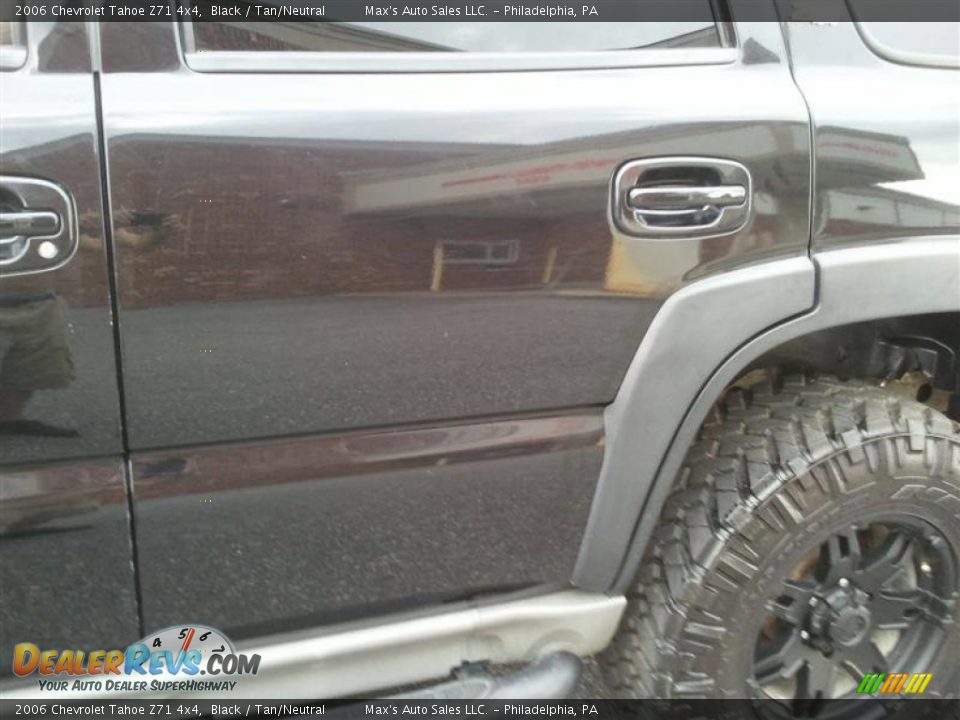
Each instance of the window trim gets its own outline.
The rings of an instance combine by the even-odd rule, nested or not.
[[[960,59],[941,54],[917,52],[899,49],[889,46],[877,38],[861,20],[855,20],[854,24],[862,40],[873,53],[886,60],[901,64],[939,68],[954,69],[960,69]]]
[[[715,20],[720,43],[734,39],[734,46],[567,52],[459,52],[455,53],[411,52],[236,51],[197,51],[191,20],[179,20],[179,39],[185,64],[191,70],[201,73],[364,73],[371,74],[544,71],[733,64],[738,57],[733,24]]]
[[[13,43],[6,45],[0,45],[0,70],[4,71],[11,70],[17,70],[23,67],[26,63],[28,55],[26,44],[26,31],[25,24],[20,21],[9,21],[12,23],[13,37]]]

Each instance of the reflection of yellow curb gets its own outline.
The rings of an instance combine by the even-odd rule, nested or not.
[[[546,259],[544,268],[541,279],[541,285],[548,285],[553,278],[554,269],[557,255],[557,246],[554,245],[549,248]]]
[[[433,255],[433,262],[430,292],[438,292],[441,288],[444,260],[444,252],[442,243],[437,243],[434,248]]]
[[[613,236],[605,276],[604,288],[609,291],[644,296],[654,296],[666,294],[669,290],[661,287],[662,284],[643,277],[641,270],[632,261],[628,254],[625,240],[621,237]]]

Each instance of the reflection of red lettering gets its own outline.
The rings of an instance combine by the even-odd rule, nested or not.
[[[611,161],[603,159],[588,160],[580,160],[573,164],[578,169],[603,168],[610,165]]]
[[[477,178],[468,179],[453,181],[446,181],[441,184],[442,187],[449,187],[461,185],[490,182],[503,179],[507,179],[509,175],[501,173],[501,174],[490,175]]]
[[[607,168],[612,166],[615,161],[607,159],[584,159],[579,161],[554,163],[549,165],[529,167],[507,172],[496,173],[479,177],[445,181],[440,184],[443,188],[493,182],[512,179],[519,184],[530,184],[550,181],[551,173],[569,171],[577,171],[598,168]]]
[[[516,172],[515,175],[518,179],[524,177],[531,175],[549,175],[550,172],[557,171],[561,171],[569,168],[570,164],[560,163],[552,165],[522,169]]]
[[[547,183],[550,179],[550,175],[537,175],[535,176],[529,176],[518,178],[516,181],[517,185],[531,185]]]

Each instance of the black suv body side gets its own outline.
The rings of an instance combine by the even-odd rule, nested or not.
[[[317,53],[278,31],[191,22],[28,24],[11,36],[2,74],[1,199],[10,215],[48,206],[58,187],[67,194],[57,235],[25,234],[0,267],[0,336],[6,342],[0,379],[1,667],[8,672],[13,644],[27,639],[42,646],[123,647],[149,631],[189,621],[219,628],[241,642],[281,654],[291,643],[473,608],[523,607],[497,630],[500,646],[469,645],[459,658],[438,649],[434,663],[318,687],[345,694],[431,677],[466,659],[524,660],[554,646],[585,654],[603,649],[615,632],[629,586],[696,430],[724,389],[752,368],[776,362],[842,373],[834,351],[852,323],[862,330],[846,355],[865,362],[880,342],[899,341],[901,364],[882,371],[926,370],[941,391],[957,391],[957,321],[960,303],[956,70],[913,57],[889,59],[855,23],[780,23],[773,4],[740,22],[738,0],[731,0],[713,23],[652,39],[644,50],[558,54],[427,53],[389,45],[426,41],[363,35],[373,50]],[[666,186],[712,191],[707,217],[662,195]],[[462,632],[471,637],[494,626],[493,610]],[[904,332],[901,318],[921,315],[924,333]],[[522,616],[543,630],[518,640]],[[323,672],[294,654],[279,663]]]

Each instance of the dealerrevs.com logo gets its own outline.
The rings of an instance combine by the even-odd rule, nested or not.
[[[22,677],[38,674],[40,691],[51,691],[233,691],[238,682],[234,677],[257,674],[261,658],[258,654],[249,655],[236,652],[232,642],[219,630],[199,625],[170,627],[152,634],[122,650],[42,650],[35,644],[27,642],[15,645],[13,668],[15,675]]]

